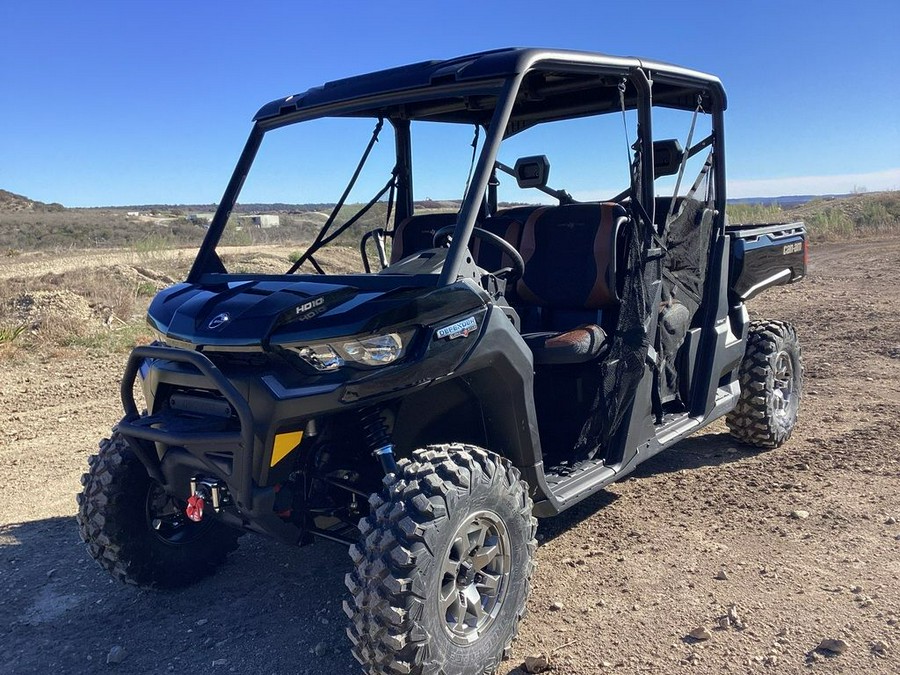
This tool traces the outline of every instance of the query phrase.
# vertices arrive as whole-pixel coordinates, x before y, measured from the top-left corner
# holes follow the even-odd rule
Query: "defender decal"
[[[436,339],[447,339],[451,340],[460,337],[466,337],[477,328],[477,324],[474,315],[463,320],[437,330],[436,335]]]

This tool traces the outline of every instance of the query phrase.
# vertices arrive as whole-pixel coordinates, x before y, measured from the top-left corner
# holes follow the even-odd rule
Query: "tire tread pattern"
[[[786,350],[795,350],[799,369],[799,378],[802,383],[802,371],[801,350],[794,327],[787,322],[772,320],[757,320],[750,323],[745,354],[740,366],[739,377],[741,392],[737,405],[725,418],[730,434],[740,441],[759,448],[770,449],[779,447],[790,438],[796,420],[796,416],[786,425],[779,424],[772,414],[771,398],[774,394],[774,380],[773,367],[777,353]],[[796,395],[801,393],[798,388]]]
[[[78,511],[76,516],[80,535],[92,557],[117,580],[135,586],[173,588],[187,585],[214,572],[225,561],[226,555],[238,547],[239,530],[214,522],[204,537],[188,543],[173,546],[154,541],[145,517],[138,517],[143,510],[150,478],[124,438],[114,432],[113,437],[101,440],[99,452],[88,459],[89,470],[81,476],[82,492],[77,495]]]
[[[527,601],[534,564],[537,521],[532,514],[532,501],[518,471],[508,460],[471,445],[445,444],[414,451],[411,459],[400,460],[397,473],[385,477],[383,490],[370,498],[370,515],[360,522],[361,540],[349,550],[355,567],[345,578],[352,599],[344,602],[344,609],[350,620],[347,632],[352,644],[353,655],[371,675],[446,675],[445,664],[429,648],[430,639],[417,620],[422,614],[427,594],[421,569],[416,567],[419,558],[435,558],[435,538],[442,523],[469,489],[471,480],[488,480],[515,502],[517,511],[528,527],[526,566],[523,582]],[[502,658],[507,656],[525,610],[524,600],[502,653],[484,663],[481,674],[493,673]]]

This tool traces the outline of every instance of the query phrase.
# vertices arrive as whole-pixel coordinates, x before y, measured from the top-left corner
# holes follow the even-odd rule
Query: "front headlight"
[[[375,367],[387,365],[401,358],[412,334],[391,333],[366,338],[291,348],[308,364],[321,372],[331,372],[347,364]]]
[[[368,366],[378,366],[390,364],[402,356],[404,349],[404,342],[400,334],[392,333],[354,341],[349,341],[335,345],[339,353],[341,353],[346,361]]]
[[[299,348],[294,348],[298,355],[307,363],[320,371],[327,372],[336,370],[341,367],[344,363],[340,356],[334,350],[330,345],[324,344],[313,346],[306,346]]]

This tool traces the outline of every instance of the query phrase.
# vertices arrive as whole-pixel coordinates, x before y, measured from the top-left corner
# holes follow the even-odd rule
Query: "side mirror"
[[[667,140],[654,141],[653,145],[654,163],[654,177],[673,175],[677,173],[684,157],[684,151],[677,139],[671,139]]]
[[[546,186],[548,181],[550,166],[548,158],[544,155],[519,158],[515,164],[514,171],[517,182],[519,188],[541,188]]]

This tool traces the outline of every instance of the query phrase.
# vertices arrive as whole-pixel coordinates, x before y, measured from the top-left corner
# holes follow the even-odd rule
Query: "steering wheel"
[[[475,226],[471,234],[491,244],[510,257],[512,263],[512,267],[505,267],[492,272],[494,276],[509,281],[523,277],[525,269],[525,263],[520,253],[508,241],[485,229]],[[448,225],[435,231],[433,238],[433,245],[438,248],[440,240],[451,234],[455,229],[456,225]]]

